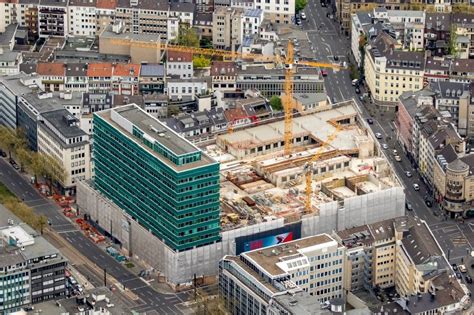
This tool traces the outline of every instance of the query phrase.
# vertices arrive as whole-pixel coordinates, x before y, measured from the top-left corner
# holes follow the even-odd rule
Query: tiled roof
[[[235,120],[243,119],[248,117],[247,113],[242,109],[240,108],[236,108],[234,109],[229,109],[224,112],[224,114],[226,118],[227,121],[231,122]]]
[[[96,7],[99,9],[115,9],[117,6],[117,0],[97,0]]]
[[[170,51],[168,51],[167,54],[167,58],[168,62],[192,62],[192,53],[188,52]]]
[[[236,66],[234,62],[233,62],[214,61],[212,64],[211,69],[211,76],[218,76],[222,75],[231,76],[235,76],[236,74]]]
[[[65,65],[62,63],[39,63],[37,66],[36,72],[40,75],[47,76],[64,76],[65,74]]]
[[[93,63],[88,65],[87,76],[90,77],[111,77],[112,75],[112,64],[110,63]]]
[[[138,77],[140,72],[140,65],[138,64],[126,64],[118,63],[114,68],[113,72],[113,76],[120,76],[127,77],[129,76]]]

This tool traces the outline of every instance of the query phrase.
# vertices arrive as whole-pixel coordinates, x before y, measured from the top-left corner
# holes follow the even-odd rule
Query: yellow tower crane
[[[163,46],[158,42],[135,41],[128,39],[110,39],[110,43],[114,45],[121,45],[157,49],[165,51],[176,51],[209,56],[217,56],[226,58],[258,59],[263,61],[280,62],[279,56],[265,56],[261,54],[247,53],[241,53],[233,51],[229,51],[220,49],[211,49],[191,47],[167,44]],[[288,155],[292,153],[293,137],[292,129],[293,123],[293,86],[294,64],[295,66],[293,44],[291,40],[288,40],[285,62],[285,71],[284,94],[282,101],[284,109],[284,154]],[[330,68],[338,70],[342,67],[338,65],[329,63],[306,61],[300,61],[296,64],[304,66]]]
[[[303,171],[305,178],[306,185],[305,192],[306,197],[305,202],[305,213],[312,213],[312,204],[311,200],[312,194],[312,183],[313,163],[319,160],[323,153],[323,149],[327,147],[336,137],[338,133],[342,130],[342,126],[339,124],[336,125],[336,130],[328,136],[327,140],[323,142],[311,159],[310,161],[305,164]],[[319,215],[319,213],[316,214]]]

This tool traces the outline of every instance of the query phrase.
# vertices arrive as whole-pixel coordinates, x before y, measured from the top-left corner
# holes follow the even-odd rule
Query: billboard
[[[277,235],[269,236],[259,239],[247,242],[244,243],[244,252],[254,250],[259,248],[266,247],[283,243],[293,240],[293,232],[289,232],[280,234]]]

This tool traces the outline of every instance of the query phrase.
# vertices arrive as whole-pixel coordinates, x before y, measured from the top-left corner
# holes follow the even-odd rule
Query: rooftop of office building
[[[130,104],[103,111],[95,114],[119,130],[142,147],[142,148],[155,156],[169,166],[178,171],[182,171],[207,165],[217,163],[211,158],[205,154],[198,148],[176,133],[162,122],[147,113],[135,104]],[[201,158],[195,161],[189,163],[178,165],[170,161],[170,160],[143,143],[141,139],[134,135],[132,130],[134,126],[139,129],[143,134],[143,138],[149,142],[156,143],[170,151],[173,155],[180,156],[196,153],[200,153]]]
[[[281,244],[264,248],[258,249],[248,252],[242,253],[241,255],[262,268],[266,272],[272,276],[277,276],[286,273],[288,269],[295,268],[299,266],[308,265],[309,263],[306,257],[303,253],[307,250],[314,250],[328,246],[337,246],[338,244],[333,238],[326,234],[320,234]]]

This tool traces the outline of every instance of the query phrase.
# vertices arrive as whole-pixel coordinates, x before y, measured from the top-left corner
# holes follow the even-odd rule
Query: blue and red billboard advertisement
[[[286,232],[288,233],[284,233],[277,235],[269,236],[259,239],[244,243],[244,252],[249,251],[261,248],[279,244],[287,242],[293,240],[293,232]]]

